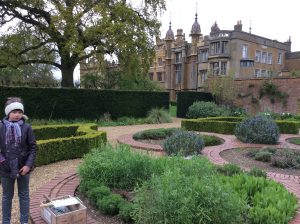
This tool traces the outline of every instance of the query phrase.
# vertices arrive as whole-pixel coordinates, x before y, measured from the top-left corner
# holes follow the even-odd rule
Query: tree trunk
[[[73,75],[76,64],[73,62],[65,63],[62,58],[61,65],[61,69],[62,77],[61,86],[64,87],[69,87],[74,88]]]

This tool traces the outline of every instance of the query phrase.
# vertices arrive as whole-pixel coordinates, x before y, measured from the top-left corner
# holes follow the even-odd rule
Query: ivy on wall
[[[259,96],[260,99],[265,96],[268,97],[269,97],[271,103],[273,104],[277,101],[276,100],[280,101],[283,105],[284,106],[286,106],[288,101],[287,102],[287,98],[290,96],[287,93],[283,92],[281,92],[275,84],[268,80],[264,82],[260,89]]]

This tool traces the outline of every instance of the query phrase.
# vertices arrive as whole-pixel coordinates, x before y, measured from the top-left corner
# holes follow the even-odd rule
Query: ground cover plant
[[[223,151],[220,153],[221,157],[230,162],[249,169],[256,167],[261,169],[267,172],[273,172],[287,175],[300,176],[300,149],[281,148],[277,148],[272,146],[270,147],[263,147],[259,148],[255,147],[235,148]]]
[[[261,150],[256,149],[252,149],[248,155],[252,157],[256,160],[271,163],[273,166],[281,168],[291,168],[296,169],[300,168],[300,151],[298,151],[290,149],[278,149],[269,147]]]
[[[143,140],[159,140],[155,143],[158,144],[163,145],[163,140],[164,140],[174,134],[179,131],[182,131],[182,129],[178,128],[160,128],[158,129],[151,129],[138,132],[133,135],[133,139],[138,140],[136,141]],[[205,147],[206,146],[210,146],[219,145],[223,143],[223,140],[215,136],[211,135],[206,135],[200,134],[200,137],[203,139]]]
[[[92,199],[97,208],[110,214],[118,214],[125,219],[137,223],[149,224],[158,223],[201,223],[205,224],[216,223],[247,223],[251,224],[266,223],[288,223],[295,213],[297,206],[297,199],[281,185],[261,177],[254,177],[242,172],[228,176],[219,173],[216,167],[207,160],[199,157],[193,157],[189,160],[182,157],[168,157],[154,158],[147,155],[132,152],[128,146],[120,145],[115,148],[108,145],[104,145],[86,155],[83,162],[79,167],[80,183],[80,191]],[[120,192],[120,188],[131,194],[131,198],[117,196],[115,192]]]

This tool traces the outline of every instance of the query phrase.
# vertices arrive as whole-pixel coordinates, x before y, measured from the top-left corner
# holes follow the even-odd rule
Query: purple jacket
[[[12,177],[19,173],[19,169],[20,169],[25,165],[31,168],[31,170],[33,169],[35,157],[36,155],[36,142],[32,129],[30,125],[25,123],[25,120],[24,122],[21,126],[21,131],[22,135],[21,142],[21,149],[19,153],[18,152],[17,160],[13,161],[8,161],[7,156],[7,147],[8,147],[5,143],[5,138],[6,128],[2,121],[0,121],[0,161],[4,161],[0,164],[0,176],[5,177]]]

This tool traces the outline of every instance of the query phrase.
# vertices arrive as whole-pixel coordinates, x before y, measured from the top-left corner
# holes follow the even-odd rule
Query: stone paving
[[[31,196],[30,211],[31,222],[35,224],[42,224],[46,223],[41,219],[39,204],[44,200],[43,195],[44,194],[52,198],[65,195],[74,195],[74,193],[79,184],[79,178],[75,171],[74,171],[58,177],[50,181],[50,182],[39,189]],[[180,127],[180,119],[176,119],[175,122],[169,124],[151,125],[141,125],[98,128],[107,132],[108,139],[112,144],[117,142],[128,144],[138,149],[153,151],[159,155],[163,155],[162,147],[135,141],[132,138],[132,134],[138,131],[149,129],[159,128]],[[202,152],[206,156],[214,163],[220,165],[229,163],[220,156],[220,152],[228,149],[240,147],[260,147],[265,145],[255,144],[248,144],[242,143],[232,135],[225,135],[213,133],[202,133],[205,134],[211,134],[224,139],[224,145],[205,147]],[[300,177],[296,176],[267,172],[268,177],[284,185],[288,190],[296,195],[300,203]],[[286,139],[297,135],[287,135],[281,134],[278,147],[287,147],[300,148],[300,146],[296,146],[287,142]],[[296,215],[290,224],[300,224],[300,205]],[[88,215],[87,223],[91,224],[98,223]]]

